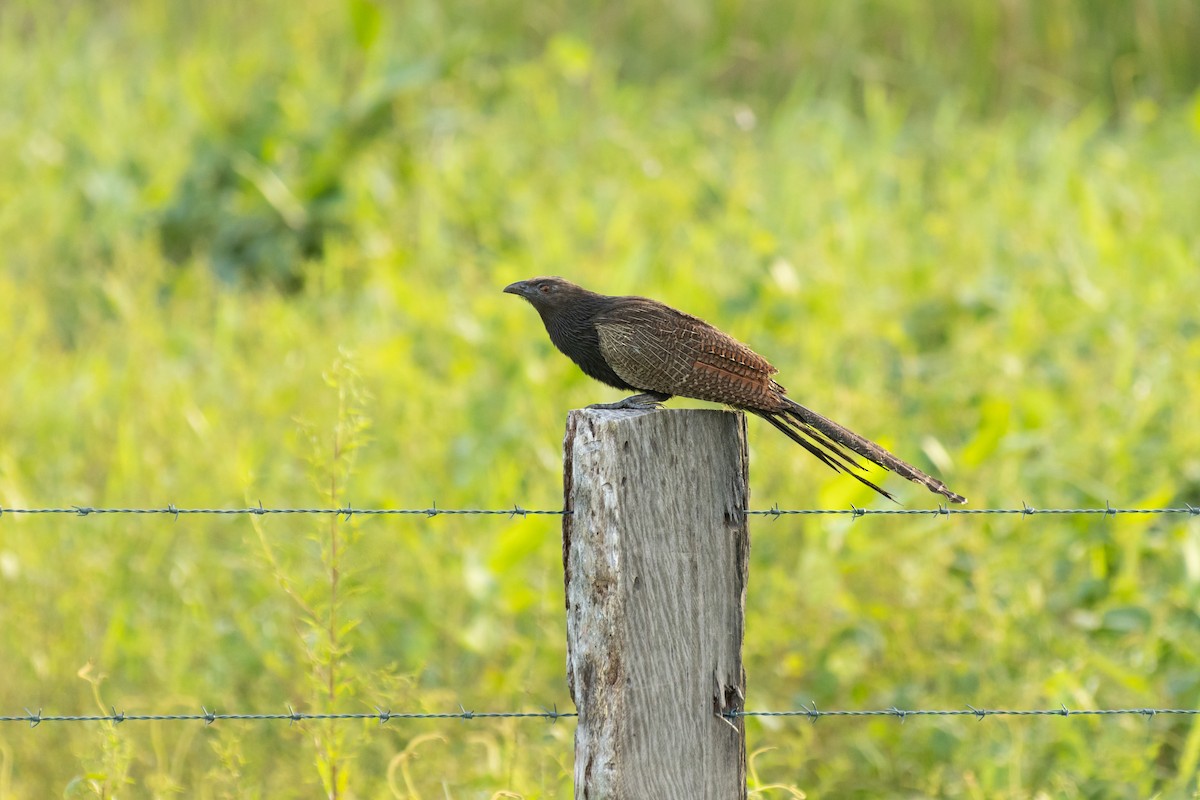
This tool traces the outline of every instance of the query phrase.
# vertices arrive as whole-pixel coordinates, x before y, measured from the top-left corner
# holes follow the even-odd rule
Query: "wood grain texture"
[[[743,414],[708,410],[665,410],[646,412],[579,410],[570,412],[564,445],[566,508],[563,533],[568,635],[568,681],[580,716],[576,733],[575,797],[583,800],[654,798],[742,798],[746,797],[744,729],[740,720],[728,721],[721,712],[742,708],[746,681],[741,660],[749,541],[743,512],[747,502],[747,455]]]

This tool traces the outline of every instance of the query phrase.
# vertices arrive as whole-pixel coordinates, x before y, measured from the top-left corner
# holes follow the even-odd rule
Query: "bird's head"
[[[505,287],[504,291],[524,298],[540,311],[552,309],[570,299],[575,299],[590,293],[575,284],[558,277],[539,277],[513,283]]]

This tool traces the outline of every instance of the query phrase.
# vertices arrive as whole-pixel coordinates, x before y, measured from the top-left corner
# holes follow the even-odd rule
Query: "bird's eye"
[[[540,292],[544,294],[548,294],[551,290],[551,285],[546,283],[538,285]]]

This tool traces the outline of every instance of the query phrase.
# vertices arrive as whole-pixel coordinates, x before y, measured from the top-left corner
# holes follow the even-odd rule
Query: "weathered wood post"
[[[723,713],[742,709],[745,687],[742,652],[749,541],[745,518],[748,473],[744,415],[716,410],[607,411],[587,409],[570,411],[564,445],[566,514],[563,524],[568,643],[568,682],[579,716],[575,740],[575,797],[579,800],[639,800],[646,797],[727,800],[746,797],[744,724],[741,718],[728,719]]]

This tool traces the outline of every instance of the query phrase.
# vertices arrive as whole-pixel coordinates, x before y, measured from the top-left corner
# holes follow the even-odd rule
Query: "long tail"
[[[952,491],[943,483],[900,459],[880,446],[827,418],[784,397],[787,408],[774,412],[756,410],[752,411],[767,421],[835,471],[844,472],[894,502],[895,498],[889,493],[854,471],[864,469],[847,450],[851,451],[878,465],[945,497],[952,503],[967,503],[966,498]]]

